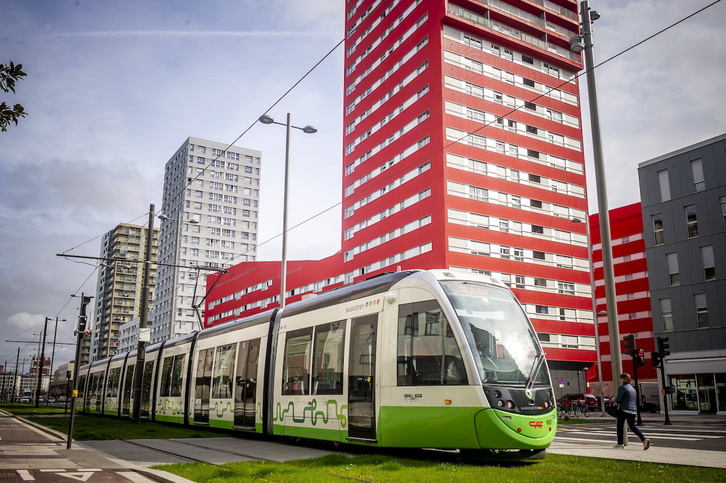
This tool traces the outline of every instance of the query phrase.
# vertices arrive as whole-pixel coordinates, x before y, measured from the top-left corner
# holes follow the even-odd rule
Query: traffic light
[[[670,338],[666,337],[660,337],[660,335],[657,339],[658,352],[659,352],[662,359],[671,354],[669,347],[670,347],[668,342]]]
[[[662,358],[660,353],[658,352],[651,352],[651,356],[652,364],[654,368],[658,368],[662,366]]]
[[[644,352],[641,348],[635,351],[637,352],[633,358],[634,365],[637,367],[641,367],[644,366],[645,362],[644,357]]]
[[[634,358],[636,354],[635,344],[635,340],[634,335],[630,334],[622,338],[625,342],[624,347],[624,353],[629,355]]]

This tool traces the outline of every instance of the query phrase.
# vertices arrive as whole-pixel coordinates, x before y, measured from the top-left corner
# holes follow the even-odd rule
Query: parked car
[[[19,399],[18,403],[29,403],[31,402],[29,397],[25,396],[24,396],[20,398]]]
[[[598,409],[598,400],[594,395],[590,394],[576,393],[571,394],[567,394],[561,397],[558,402],[563,408],[567,408],[573,406],[574,404],[581,403],[585,404],[589,410],[594,410]]]

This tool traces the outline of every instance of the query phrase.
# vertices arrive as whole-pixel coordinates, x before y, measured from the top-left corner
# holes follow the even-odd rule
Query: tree
[[[8,65],[0,64],[0,89],[6,93],[10,92],[15,93],[15,83],[27,74],[22,71],[22,64],[15,64],[11,61]],[[10,106],[4,102],[0,102],[0,130],[4,132],[7,131],[7,127],[11,122],[18,123],[18,119],[27,115],[22,105],[18,104]]]

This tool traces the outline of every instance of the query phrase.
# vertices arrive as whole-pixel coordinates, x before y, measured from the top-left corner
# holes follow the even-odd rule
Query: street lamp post
[[[51,381],[52,383],[53,373],[53,365],[55,361],[54,358],[56,342],[57,332],[58,327],[59,319],[60,318],[56,317],[54,332],[53,342],[52,346],[52,350],[50,366],[51,377]],[[49,404],[49,398],[46,398],[46,403]],[[60,321],[66,321],[66,319],[60,319]]]
[[[71,401],[68,433],[67,438],[67,449],[71,449],[75,415],[75,403],[78,393],[78,373],[80,365],[80,357],[82,341],[87,323],[86,307],[91,301],[92,296],[85,296],[82,292],[80,309],[78,319],[78,325],[76,333],[76,343],[75,356],[73,368],[73,389],[71,395]]]
[[[282,239],[281,279],[280,296],[280,309],[285,306],[287,270],[287,225],[288,203],[288,187],[289,165],[290,130],[293,128],[301,130],[305,133],[310,134],[316,133],[317,129],[310,125],[304,127],[292,126],[291,121],[290,113],[287,113],[287,120],[285,124],[277,122],[270,116],[266,114],[260,117],[259,121],[264,124],[276,124],[286,126],[286,142],[285,153],[284,176],[283,199],[283,216]]]
[[[146,344],[149,340],[149,329],[147,328],[148,316],[148,302],[150,292],[151,258],[153,243],[153,234],[155,210],[155,205],[151,204],[149,210],[149,214],[144,262],[142,296],[140,307],[140,314],[136,360],[133,378],[133,421],[139,423],[141,418],[140,411],[141,411],[142,381],[144,369]]]
[[[592,22],[600,17],[599,13],[590,9],[588,0],[580,2],[581,24],[581,36],[575,36],[570,39],[571,51],[584,53],[590,113],[593,149],[593,158],[595,170],[598,205],[600,217],[601,240],[606,301],[611,357],[612,380],[614,385],[619,380],[619,376],[622,371],[622,364],[620,348],[620,338],[615,288],[608,206],[607,190],[600,127],[594,64],[592,28]]]
[[[52,319],[48,317],[45,317],[43,333],[42,334],[42,342],[40,354],[40,359],[37,367],[38,369],[38,379],[36,392],[35,399],[35,408],[39,407],[40,396],[42,385],[42,381],[44,365],[44,354],[47,331],[48,320]]]

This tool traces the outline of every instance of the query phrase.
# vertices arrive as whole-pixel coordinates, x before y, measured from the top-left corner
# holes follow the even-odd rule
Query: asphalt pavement
[[[203,461],[218,464],[235,461],[251,461],[255,460],[284,461],[317,457],[331,453],[322,449],[247,438],[198,438],[159,440],[120,440],[73,442],[71,449],[66,449],[65,435],[60,434],[0,411],[0,478],[9,478],[13,473],[18,477],[6,481],[63,481],[74,480],[96,482],[187,482],[188,480],[149,467],[163,464],[194,461]],[[659,446],[655,444],[646,452],[636,437],[631,434],[629,446],[624,449],[614,449],[614,441],[576,441],[556,438],[548,452],[552,454],[566,454],[580,456],[719,468],[726,468],[726,451],[710,451]],[[674,425],[691,424],[706,424],[721,429],[726,429],[726,416],[671,416]],[[643,415],[645,425],[663,424],[663,415]],[[593,415],[590,419],[594,422],[602,418]],[[563,425],[560,432],[565,433],[568,427]]]

